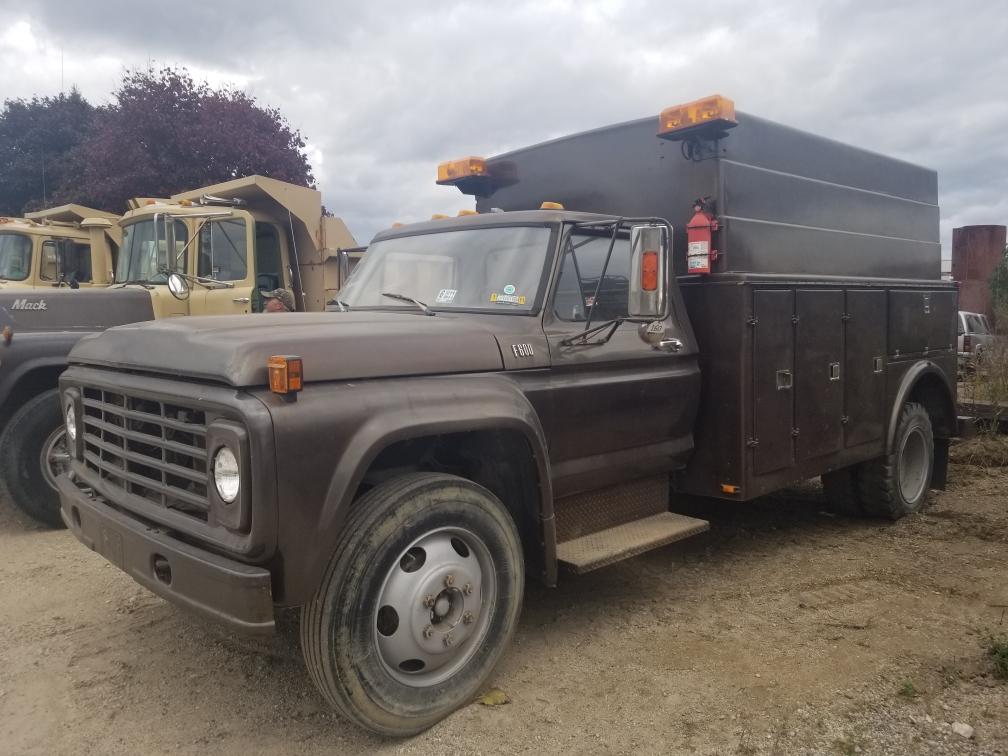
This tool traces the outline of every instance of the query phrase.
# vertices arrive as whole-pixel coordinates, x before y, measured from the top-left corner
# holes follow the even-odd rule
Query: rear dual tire
[[[301,610],[301,647],[311,678],[326,699],[351,720],[375,733],[405,737],[425,730],[475,697],[490,675],[515,630],[524,588],[524,565],[519,537],[511,516],[501,502],[488,491],[467,480],[446,474],[411,474],[377,486],[355,502],[325,576],[313,600]]]
[[[933,430],[929,415],[922,405],[912,402],[905,404],[898,419],[892,450],[883,457],[848,468],[822,475],[824,491],[832,509],[839,514],[850,516],[866,515],[893,520],[921,511],[926,504],[931,482],[934,462],[934,445]]]

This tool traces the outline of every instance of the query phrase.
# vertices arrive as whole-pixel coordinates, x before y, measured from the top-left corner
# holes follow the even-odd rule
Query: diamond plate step
[[[562,565],[579,574],[591,571],[637,555],[649,550],[701,533],[709,529],[709,521],[670,512],[663,512],[563,542],[557,545],[557,558]]]

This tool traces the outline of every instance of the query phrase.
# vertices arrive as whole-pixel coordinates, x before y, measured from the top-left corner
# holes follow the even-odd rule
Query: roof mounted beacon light
[[[734,102],[730,99],[717,94],[691,102],[672,106],[661,111],[657,135],[662,138],[674,141],[679,141],[693,138],[714,139],[725,136],[728,130],[737,126]]]
[[[515,183],[514,166],[506,162],[494,162],[491,166],[486,159],[474,156],[444,162],[438,165],[436,183],[440,185],[455,186],[464,194],[486,197],[490,195],[500,187]]]

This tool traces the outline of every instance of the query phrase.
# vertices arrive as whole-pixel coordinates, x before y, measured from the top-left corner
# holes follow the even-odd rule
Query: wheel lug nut
[[[450,575],[445,576],[444,580],[444,584],[446,587],[450,587],[454,585],[454,576],[449,574]]]
[[[464,594],[469,595],[472,593],[473,589],[472,584],[467,582],[463,588],[463,590]]]
[[[444,647],[448,647],[452,646],[454,641],[451,632],[445,634],[443,640]]]
[[[423,601],[423,606],[427,608],[433,608],[435,601],[435,597],[432,595],[427,595]]]
[[[430,624],[424,628],[423,633],[423,638],[427,639],[431,638],[433,634],[433,628]]]
[[[463,614],[462,619],[463,623],[467,625],[472,623],[474,619],[474,615],[471,611],[467,611]]]

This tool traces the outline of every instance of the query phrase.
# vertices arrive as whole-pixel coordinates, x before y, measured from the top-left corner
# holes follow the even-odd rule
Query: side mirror
[[[666,291],[670,241],[668,229],[665,225],[639,225],[631,227],[631,272],[629,284],[628,306],[627,313],[632,318],[642,318],[657,319],[665,316],[666,306]]]
[[[171,273],[168,278],[167,284],[170,292],[177,300],[187,300],[190,294],[190,287],[188,281],[182,276],[177,273]]]

